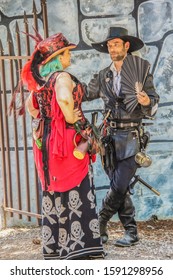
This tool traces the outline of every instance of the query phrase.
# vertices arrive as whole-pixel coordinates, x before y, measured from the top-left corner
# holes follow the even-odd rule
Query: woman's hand
[[[150,99],[147,94],[143,91],[142,92],[138,92],[137,95],[137,97],[138,103],[142,105],[142,106],[146,106],[150,105]]]
[[[80,110],[77,108],[73,110],[74,123],[77,122],[77,121],[82,119],[82,115]]]

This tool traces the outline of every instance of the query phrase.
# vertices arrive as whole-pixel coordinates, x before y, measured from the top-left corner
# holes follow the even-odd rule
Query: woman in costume
[[[76,132],[74,124],[80,121],[80,127],[81,131],[87,130],[87,121],[84,116],[81,109],[81,102],[83,95],[83,89],[81,83],[72,75],[64,71],[70,64],[70,50],[77,47],[71,43],[60,33],[51,36],[43,40],[37,32],[35,39],[37,43],[30,61],[26,63],[22,70],[21,75],[22,83],[26,86],[30,93],[26,103],[27,110],[33,118],[33,132],[34,142],[33,146],[34,158],[43,191],[42,205],[43,223],[42,231],[43,251],[44,259],[79,259],[86,258],[88,259],[104,257],[103,248],[101,242],[95,203],[95,195],[91,175],[89,171],[91,166],[91,155],[87,152],[82,159],[76,158],[73,153],[75,148],[74,139]],[[14,107],[14,97],[10,106],[11,111]],[[75,140],[80,141],[79,134]],[[40,129],[44,127],[42,135]]]

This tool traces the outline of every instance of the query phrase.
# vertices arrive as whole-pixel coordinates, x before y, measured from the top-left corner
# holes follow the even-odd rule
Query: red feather
[[[26,63],[23,68],[21,74],[21,78],[23,82],[23,84],[27,86],[28,90],[30,91],[34,90],[34,91],[38,89],[38,84],[35,79],[34,79],[32,75],[31,68],[32,59]]]
[[[35,34],[35,36],[29,33],[22,31],[20,31],[24,34],[25,34],[35,40],[36,43],[35,48],[36,48],[38,44],[42,41],[43,41],[43,38],[42,37],[34,27],[33,27]]]

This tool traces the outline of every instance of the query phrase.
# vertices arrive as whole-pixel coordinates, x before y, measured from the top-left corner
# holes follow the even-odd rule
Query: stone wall
[[[172,193],[173,179],[173,132],[172,128],[173,116],[173,81],[172,77],[173,59],[173,0],[153,0],[149,1],[141,0],[91,0],[47,0],[49,32],[49,36],[60,31],[71,41],[79,45],[72,53],[72,65],[69,69],[70,72],[78,77],[82,81],[87,83],[95,72],[96,73],[101,69],[110,64],[110,60],[109,55],[99,53],[91,48],[91,43],[101,41],[105,39],[110,26],[122,26],[128,29],[130,35],[137,35],[145,42],[145,46],[139,54],[144,58],[148,59],[151,64],[151,71],[154,76],[154,81],[157,91],[160,96],[160,102],[157,115],[151,126],[146,126],[151,135],[151,142],[148,148],[148,153],[152,158],[153,162],[150,168],[141,168],[137,173],[162,194],[157,196],[144,186],[140,184],[136,184],[133,198],[136,208],[136,216],[138,220],[147,220],[153,215],[157,215],[159,219],[173,218],[173,197]],[[7,49],[6,38],[8,28],[13,33],[16,19],[22,29],[23,20],[22,17],[25,9],[27,15],[32,15],[32,1],[24,0],[18,0],[14,1],[6,0],[0,0],[0,37],[2,41],[4,49]],[[98,207],[100,207],[101,201],[107,190],[109,183],[107,178],[103,171],[99,157],[97,161],[94,165],[94,173],[95,183],[97,190],[97,197]],[[90,110],[101,110],[103,106],[101,99],[92,102],[83,104],[83,108],[86,112],[88,118],[90,118]],[[35,1],[38,13],[40,12],[40,0]],[[42,34],[42,20],[40,17],[39,24],[39,29]],[[100,112],[98,123],[102,121],[102,115]],[[30,25],[32,25],[32,19],[29,19]]]

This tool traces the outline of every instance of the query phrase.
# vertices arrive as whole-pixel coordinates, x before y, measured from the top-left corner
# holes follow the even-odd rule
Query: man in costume
[[[132,52],[137,51],[145,45],[139,38],[128,35],[128,31],[124,28],[120,27],[110,27],[109,35],[105,41],[92,44],[93,48],[100,52],[109,53],[112,61],[111,65],[102,70],[92,78],[85,90],[85,95],[83,101],[89,101],[98,98],[103,98],[105,109],[105,113],[107,119],[104,124],[102,132],[102,140],[104,147],[105,155],[103,156],[104,168],[110,180],[110,188],[103,200],[102,207],[99,213],[99,217],[100,231],[103,243],[108,241],[107,223],[114,214],[118,213],[119,218],[125,230],[124,236],[113,243],[117,246],[130,246],[136,244],[139,240],[135,218],[135,209],[129,193],[129,185],[137,169],[140,165],[135,161],[135,155],[142,150],[142,143],[141,139],[144,137],[142,125],[142,119],[148,117],[153,117],[156,113],[158,107],[159,97],[154,88],[152,75],[147,71],[143,87],[139,86],[132,94],[132,101],[128,99],[128,89],[125,72],[134,72],[133,66],[130,71],[126,69],[125,62],[128,58],[132,58]],[[127,85],[123,87],[122,82]],[[136,60],[143,60],[138,57]],[[143,70],[141,65],[140,71]]]

